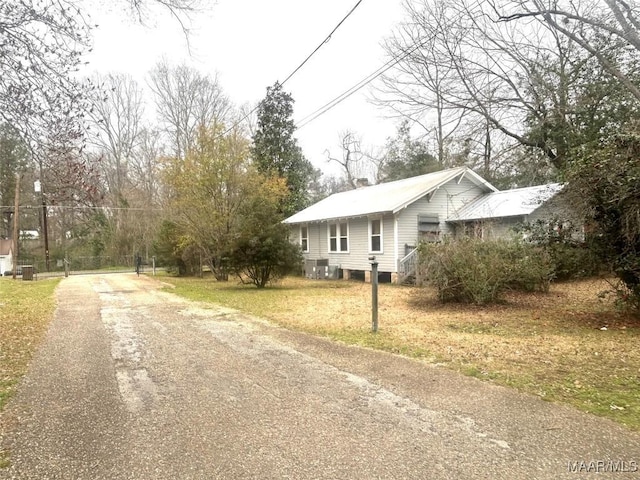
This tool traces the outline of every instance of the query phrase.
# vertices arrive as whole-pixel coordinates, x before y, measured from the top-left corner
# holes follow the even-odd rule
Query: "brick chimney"
[[[356,181],[356,187],[359,188],[369,186],[369,183],[368,178],[364,177],[362,178],[358,178]]]

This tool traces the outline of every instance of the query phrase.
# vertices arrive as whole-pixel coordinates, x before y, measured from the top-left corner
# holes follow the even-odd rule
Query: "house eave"
[[[330,217],[318,219],[310,219],[298,221],[293,221],[293,222],[284,220],[283,223],[290,225],[318,224],[330,222],[334,222],[353,219],[374,217],[375,216],[383,216],[387,214],[394,214],[395,212],[386,210],[388,211],[374,211],[360,214],[356,215],[346,216],[340,216]]]
[[[510,215],[487,217],[480,217],[457,219],[453,218],[449,218],[445,219],[445,223],[460,223],[471,222],[484,221],[499,220],[511,218],[523,218],[529,215],[526,213],[522,213],[520,214]]]

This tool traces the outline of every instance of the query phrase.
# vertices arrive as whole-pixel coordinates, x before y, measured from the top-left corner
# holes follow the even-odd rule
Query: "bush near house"
[[[442,302],[457,302],[483,304],[498,302],[504,292],[511,289],[530,291],[547,291],[554,272],[552,259],[544,249],[518,240],[499,240],[483,241],[472,237],[440,244],[422,244],[419,248],[419,275],[437,290],[438,299]]]
[[[276,225],[269,230],[239,239],[230,257],[230,262],[233,270],[243,283],[250,283],[259,288],[263,288],[269,283],[276,281],[293,272],[299,270],[302,263],[302,256],[299,246],[290,242],[287,236],[287,231],[280,225]]]
[[[550,255],[554,268],[554,279],[561,280],[567,280],[592,277],[597,274],[604,268],[590,239],[585,237],[572,222],[562,220],[557,217],[547,221],[538,220],[538,221],[521,225],[516,232],[525,236],[528,242],[543,248]]]

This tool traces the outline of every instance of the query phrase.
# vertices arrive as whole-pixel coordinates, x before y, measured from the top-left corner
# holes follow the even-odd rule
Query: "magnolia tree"
[[[252,159],[258,171],[267,176],[285,179],[289,193],[283,201],[281,210],[284,216],[290,216],[308,205],[308,189],[314,175],[314,170],[311,164],[304,156],[293,134],[296,128],[293,119],[293,100],[289,93],[283,92],[281,84],[277,83],[273,86],[267,88],[267,96],[259,103],[257,117],[257,128],[253,136]]]

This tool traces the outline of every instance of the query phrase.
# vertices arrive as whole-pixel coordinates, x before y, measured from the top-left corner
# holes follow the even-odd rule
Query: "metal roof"
[[[332,195],[301,211],[286,219],[285,223],[294,224],[355,217],[386,213],[395,213],[448,182],[454,179],[460,179],[464,176],[487,191],[498,190],[471,170],[465,167],[459,167],[396,181],[364,187]]]
[[[449,217],[446,221],[463,221],[480,220],[485,219],[529,215],[545,202],[555,195],[562,189],[562,185],[556,183],[550,184],[502,191],[498,191],[485,195],[465,206]]]

